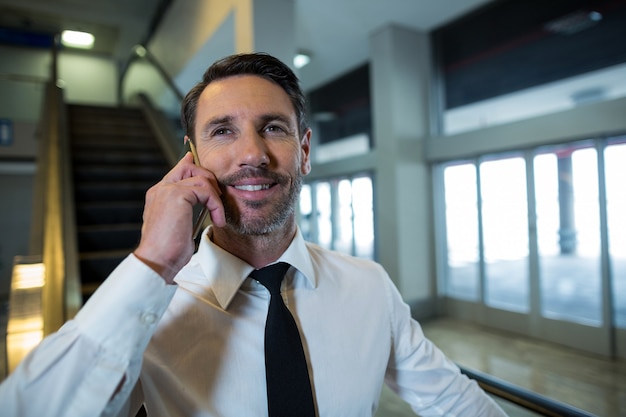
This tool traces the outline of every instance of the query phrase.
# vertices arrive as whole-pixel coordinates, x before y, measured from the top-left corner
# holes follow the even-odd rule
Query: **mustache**
[[[220,178],[219,177],[218,182],[222,187],[231,186],[243,180],[251,178],[261,178],[269,180],[274,183],[281,185],[289,183],[289,177],[269,170],[264,168],[246,167],[234,173]]]

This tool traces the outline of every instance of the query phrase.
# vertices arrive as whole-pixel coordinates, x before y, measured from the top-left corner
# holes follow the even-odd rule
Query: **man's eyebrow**
[[[223,116],[217,117],[208,121],[202,126],[201,135],[203,137],[207,134],[210,129],[218,125],[231,123],[234,117],[226,115],[228,116]]]
[[[294,122],[287,116],[280,113],[273,113],[269,114],[265,114],[260,117],[260,121],[264,124],[271,122],[279,122],[284,124],[290,128],[290,129],[295,128]]]

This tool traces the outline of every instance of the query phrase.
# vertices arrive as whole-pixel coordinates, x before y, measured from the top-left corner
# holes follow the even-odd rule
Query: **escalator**
[[[82,300],[84,302],[110,273],[137,245],[140,237],[144,199],[147,189],[161,179],[169,169],[168,163],[143,113],[137,108],[104,107],[69,105],[67,111],[71,172],[73,180],[77,241]]]

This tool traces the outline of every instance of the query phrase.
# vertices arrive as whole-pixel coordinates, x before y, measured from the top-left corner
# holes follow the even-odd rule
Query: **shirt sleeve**
[[[138,379],[143,353],[160,319],[164,313],[176,289],[176,285],[167,285],[162,278],[133,255],[129,255],[115,270],[90,298],[73,320],[67,321],[59,331],[46,337],[18,366],[0,386],[0,402],[5,415],[33,416],[103,416],[116,415],[126,403]],[[115,392],[123,381],[121,389]]]
[[[459,416],[503,417],[507,416],[500,408],[475,382],[462,374],[457,366],[423,334],[421,327],[411,316],[410,309],[390,279],[388,285],[388,297],[392,330],[392,345],[391,355],[385,378],[387,385],[411,406],[413,411],[424,417],[451,417]]]

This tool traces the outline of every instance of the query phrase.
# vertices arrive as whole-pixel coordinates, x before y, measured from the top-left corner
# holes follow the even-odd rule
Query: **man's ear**
[[[306,175],[311,171],[310,152],[310,140],[312,135],[312,131],[309,127],[302,137],[300,142],[301,148],[301,174]]]
[[[190,137],[186,135],[185,134],[183,141],[183,147],[182,152],[180,158],[184,157],[187,153],[191,152],[191,145],[192,141]]]

